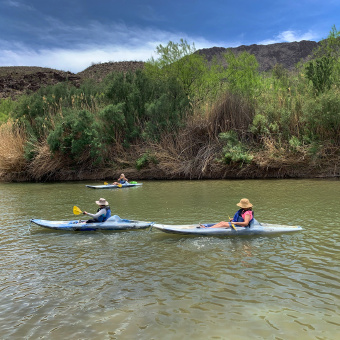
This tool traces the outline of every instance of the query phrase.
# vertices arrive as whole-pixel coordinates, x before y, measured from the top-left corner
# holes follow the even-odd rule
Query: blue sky
[[[179,42],[181,38],[186,39],[189,44],[195,43],[196,49],[216,47],[236,47],[241,45],[266,44],[307,40],[318,41],[327,37],[333,25],[340,30],[340,0],[241,0],[235,1],[199,0],[71,0],[0,0],[0,66],[36,66],[49,67],[76,73],[82,71],[93,63],[113,61],[145,61],[152,57],[156,57],[154,50],[160,44],[166,44],[170,41]]]

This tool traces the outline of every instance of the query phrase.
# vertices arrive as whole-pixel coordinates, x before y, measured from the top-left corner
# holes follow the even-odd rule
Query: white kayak
[[[124,183],[126,184],[116,185],[111,184],[97,185],[86,185],[86,187],[93,189],[109,189],[124,188],[140,186],[142,186],[143,183]]]
[[[235,236],[270,235],[295,232],[303,230],[302,226],[294,226],[274,224],[260,223],[256,221],[251,227],[239,227],[235,226],[236,231],[232,228],[211,228],[215,223],[202,224],[176,225],[156,224],[158,223],[153,224],[152,228],[155,228],[163,232],[167,233],[178,234],[193,235],[216,236]]]
[[[121,219],[118,215],[112,216],[104,222],[90,223],[86,223],[86,220],[56,221],[45,220],[39,219],[31,219],[30,221],[42,227],[57,230],[87,231],[106,230],[117,230],[115,231],[123,230],[127,230],[144,229],[149,227],[153,225],[153,222],[141,221],[125,219]]]

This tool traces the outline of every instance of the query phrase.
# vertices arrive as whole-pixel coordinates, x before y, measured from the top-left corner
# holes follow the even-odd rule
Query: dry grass
[[[66,169],[69,164],[66,157],[58,153],[52,154],[49,147],[46,140],[34,146],[36,155],[29,165],[28,169],[28,173],[31,179],[38,180],[44,179],[42,180],[54,179],[56,174],[60,171]]]
[[[12,121],[8,121],[8,122],[0,126],[0,176],[6,176],[12,172],[18,172],[23,171],[26,165],[26,161],[24,157],[24,146],[26,142],[26,136],[24,132],[16,125]]]
[[[170,133],[163,136],[160,143],[152,145],[152,149],[155,156],[159,162],[158,168],[171,177],[182,178],[197,178],[212,177],[214,172],[219,174],[222,169],[223,165],[215,160],[219,157],[223,146],[222,146],[218,137],[221,132],[226,132],[232,130],[236,131],[242,139],[247,133],[249,124],[251,123],[253,115],[253,111],[250,105],[239,97],[235,95],[225,94],[212,109],[204,114],[196,114],[192,117],[188,119],[186,127],[178,132],[176,135]]]
[[[254,115],[254,110],[252,107],[252,105],[243,98],[235,94],[225,93],[214,106],[208,114],[207,119],[208,132],[210,138],[217,138],[219,133],[228,131],[233,130],[238,133],[239,137],[243,138],[247,132],[249,126],[252,122]]]

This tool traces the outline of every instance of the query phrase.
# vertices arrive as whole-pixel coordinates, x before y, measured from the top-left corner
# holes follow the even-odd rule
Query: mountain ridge
[[[77,86],[87,79],[101,80],[108,74],[114,71],[135,71],[144,67],[145,62],[139,61],[121,61],[119,62],[110,62],[94,64],[77,73],[67,72],[55,69],[33,66],[8,66],[0,67],[0,99],[10,97],[14,99],[24,93],[37,91],[42,86],[53,85],[62,82],[68,81]],[[214,58],[225,67],[226,63],[223,54],[229,51],[237,54],[245,51],[255,56],[259,64],[259,71],[266,72],[273,68],[277,64],[281,64],[285,69],[292,70],[299,61],[306,61],[313,55],[313,51],[319,46],[318,42],[303,40],[299,42],[279,43],[264,45],[253,44],[230,48],[216,47],[201,49],[194,52],[205,56],[210,64]]]

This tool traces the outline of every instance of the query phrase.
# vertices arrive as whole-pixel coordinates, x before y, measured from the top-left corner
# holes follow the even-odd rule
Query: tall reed
[[[26,161],[24,155],[24,148],[26,141],[26,136],[25,132],[21,129],[12,121],[8,121],[0,126],[0,176],[6,176],[13,172],[18,172],[23,171],[26,165]]]

